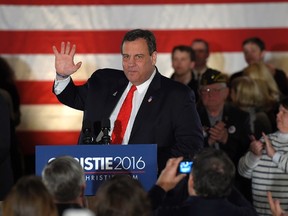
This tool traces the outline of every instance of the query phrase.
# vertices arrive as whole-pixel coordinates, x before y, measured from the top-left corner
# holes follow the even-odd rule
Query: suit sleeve
[[[76,86],[71,77],[70,81],[63,91],[59,94],[56,94],[54,90],[55,81],[53,87],[53,92],[56,96],[59,101],[63,104],[75,109],[84,111],[83,110],[85,109],[85,103],[87,95],[88,87],[88,81],[86,84],[78,86]]]
[[[174,111],[175,129],[176,144],[172,150],[172,154],[175,156],[188,156],[192,157],[199,151],[203,148],[203,142],[204,144],[201,122],[198,113],[196,109],[194,93],[187,87],[185,92],[181,96],[177,94],[177,99],[175,99],[174,103],[176,107]]]

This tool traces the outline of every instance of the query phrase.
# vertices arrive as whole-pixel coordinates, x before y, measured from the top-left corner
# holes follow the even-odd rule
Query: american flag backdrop
[[[168,0],[35,0],[0,0],[0,53],[16,71],[17,85],[21,98],[21,109],[22,115],[21,124],[17,129],[21,146],[25,154],[33,153],[35,145],[52,144],[50,145],[75,144],[82,124],[82,112],[77,111],[60,104],[52,93],[52,86],[55,75],[54,64],[54,57],[52,53],[52,45],[60,46],[61,41],[69,41],[77,45],[77,54],[75,61],[83,61],[81,69],[72,76],[77,83],[83,83],[97,68],[110,67],[121,69],[120,42],[128,29],[140,28],[152,30],[156,35],[158,46],[158,58],[157,65],[161,73],[166,76],[170,76],[172,72],[170,54],[174,45],[185,44],[190,45],[192,40],[196,38],[202,38],[208,41],[211,47],[211,53],[208,64],[209,66],[230,74],[243,68],[245,64],[241,49],[241,43],[246,37],[259,36],[266,42],[267,48],[266,60],[288,72],[288,1],[280,0]]]

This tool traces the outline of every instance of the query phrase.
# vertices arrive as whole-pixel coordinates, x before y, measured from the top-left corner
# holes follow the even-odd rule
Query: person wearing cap
[[[237,168],[239,159],[248,151],[250,141],[249,140],[249,135],[251,134],[250,127],[250,118],[248,113],[237,108],[226,101],[229,94],[229,89],[227,86],[227,76],[221,72],[211,69],[205,72],[202,77],[199,88],[200,102],[197,108],[201,121],[203,129],[204,141],[204,147],[210,147],[222,150],[226,152]],[[236,173],[235,185],[243,194],[247,199],[251,200],[251,189],[249,189],[250,182]]]

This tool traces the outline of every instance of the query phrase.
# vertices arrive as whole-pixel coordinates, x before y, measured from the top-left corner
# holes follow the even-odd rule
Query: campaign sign
[[[82,166],[85,172],[86,186],[85,195],[95,195],[95,192],[102,182],[118,174],[125,175],[125,174],[129,175],[133,178],[139,180],[145,189],[148,190],[155,184],[157,176],[157,144],[139,144],[135,145],[131,145],[82,145],[60,146],[36,146],[36,175],[40,175],[45,165],[51,160],[57,157],[65,155],[69,155],[75,158]]]

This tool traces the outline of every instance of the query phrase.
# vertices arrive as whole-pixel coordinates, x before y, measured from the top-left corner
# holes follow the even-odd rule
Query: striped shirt
[[[288,133],[285,134],[278,131],[268,135],[272,145],[276,152],[272,158],[268,156],[264,148],[260,157],[255,155],[251,152],[246,153],[240,160],[238,166],[239,174],[245,177],[252,179],[252,184],[253,204],[256,210],[260,216],[265,215],[271,215],[271,213],[267,197],[267,191],[271,191],[273,198],[280,200],[281,206],[283,210],[288,210]],[[263,136],[259,141],[264,142]]]

